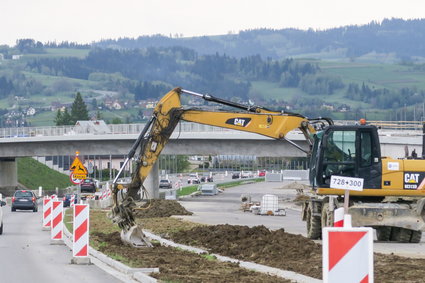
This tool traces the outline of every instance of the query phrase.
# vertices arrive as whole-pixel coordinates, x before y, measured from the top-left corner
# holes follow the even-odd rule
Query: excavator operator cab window
[[[363,167],[367,167],[372,165],[372,137],[370,132],[361,132],[360,135],[360,141],[361,153],[360,151],[361,157],[360,166]]]
[[[351,177],[355,176],[356,141],[356,131],[330,131],[326,137],[324,137],[326,146],[324,147],[323,156],[323,170],[322,168],[323,176],[323,183],[328,184],[330,183],[330,179],[332,175],[348,176]]]

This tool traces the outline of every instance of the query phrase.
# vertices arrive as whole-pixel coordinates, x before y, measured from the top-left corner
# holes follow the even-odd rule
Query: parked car
[[[13,212],[17,210],[17,209],[24,210],[33,210],[33,212],[37,212],[38,210],[37,198],[35,194],[31,191],[27,190],[16,190],[12,198],[11,211]]]
[[[95,193],[96,191],[96,185],[94,179],[90,178],[86,178],[88,179],[84,179],[82,183],[81,184],[80,183],[81,193]]]
[[[232,177],[232,179],[239,179],[241,176],[240,172],[233,172]]]
[[[188,183],[189,184],[200,184],[200,180],[197,174],[189,174]]]
[[[213,178],[211,174],[210,176],[210,173],[204,173],[200,180],[202,182],[213,182]]]
[[[241,176],[241,178],[251,178],[253,177],[253,173],[250,171],[242,171]]]
[[[172,187],[172,182],[170,180],[166,179],[161,179],[159,183],[159,188],[171,189]]]
[[[198,191],[202,192],[201,193],[201,195],[217,195],[218,193],[218,189],[216,184],[203,184],[199,186],[198,187]]]
[[[2,196],[0,193],[0,236],[3,232],[3,211],[1,207],[5,206],[6,204],[7,203],[2,200]]]
[[[71,202],[71,197],[73,194],[66,194],[63,198],[63,207],[69,207]],[[74,204],[77,204],[78,202],[78,195],[76,194],[74,194],[75,196],[74,200]]]
[[[260,177],[264,177],[266,174],[266,170],[260,170],[258,176]]]

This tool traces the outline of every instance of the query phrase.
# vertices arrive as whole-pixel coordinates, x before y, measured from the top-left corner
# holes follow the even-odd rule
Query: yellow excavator
[[[310,161],[309,173],[312,192],[311,198],[304,203],[302,217],[307,223],[307,236],[315,240],[321,237],[321,227],[333,226],[333,210],[343,205],[344,191],[330,188],[330,180],[332,175],[364,178],[364,191],[351,193],[349,211],[353,218],[353,225],[370,226],[377,229],[378,240],[387,241],[420,242],[421,231],[425,231],[424,213],[425,191],[421,183],[425,176],[425,160],[395,160],[381,156],[378,132],[376,126],[366,125],[336,126],[330,118],[308,118],[296,113],[269,110],[263,107],[241,104],[209,95],[186,90],[179,88],[175,88],[165,95],[157,104],[150,119],[135,142],[113,182],[113,200],[112,219],[122,230],[121,235],[122,241],[135,247],[150,246],[150,243],[136,224],[133,214],[139,200],[148,197],[143,184],[178,123],[184,121],[215,126],[258,134],[287,142],[306,153]],[[193,96],[231,108],[233,110],[207,110],[199,108],[187,108],[182,106],[181,99],[182,94]],[[140,148],[140,153],[136,159],[137,165],[129,185],[125,188],[117,182],[123,170]],[[287,133],[297,129],[302,132],[310,147],[305,148],[286,138]]]

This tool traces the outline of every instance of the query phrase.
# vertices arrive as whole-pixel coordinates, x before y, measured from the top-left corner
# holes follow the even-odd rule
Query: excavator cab
[[[331,125],[327,127],[322,131],[317,133],[314,137],[313,149],[310,158],[310,182],[313,187],[330,188],[330,180],[332,175],[362,178],[364,179],[364,188],[373,189],[381,189],[382,165],[378,134],[376,126],[366,125],[340,126]]]

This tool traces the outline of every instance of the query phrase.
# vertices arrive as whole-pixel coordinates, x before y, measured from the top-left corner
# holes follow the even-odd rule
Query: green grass
[[[197,187],[199,186],[186,186],[188,187],[184,187],[180,190],[177,190],[177,194],[178,198],[180,196],[184,196],[189,195],[197,191]]]
[[[380,64],[360,63],[322,62],[319,65],[324,73],[341,77],[345,83],[355,82],[361,85],[363,82],[367,84],[371,87],[379,88],[398,89],[404,87],[411,87],[415,86],[421,89],[425,89],[425,81],[424,72],[420,72],[411,70],[411,67],[397,64]]]
[[[54,120],[56,116],[56,112],[50,111],[46,111],[48,112],[43,112],[28,118],[27,119],[28,122],[31,123],[31,126],[53,126],[55,125]]]
[[[62,174],[54,170],[30,157],[23,158],[17,158],[18,178],[18,182],[27,188],[32,190],[36,189],[40,186],[45,190],[54,190],[56,187],[61,188],[65,188],[72,185],[68,175]]]
[[[67,229],[72,235],[73,232],[73,222],[72,224],[73,218],[73,209],[71,208],[65,210],[63,222]]]
[[[54,57],[72,57],[83,58],[87,56],[90,51],[90,49],[82,49],[62,48],[45,48],[44,50],[47,52],[40,54],[33,54],[25,55],[25,58],[30,58],[30,59],[34,58],[38,58],[49,57],[49,58]]]
[[[206,259],[210,261],[217,261],[217,257],[213,255],[209,254],[200,254],[201,257]]]

